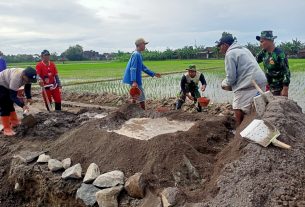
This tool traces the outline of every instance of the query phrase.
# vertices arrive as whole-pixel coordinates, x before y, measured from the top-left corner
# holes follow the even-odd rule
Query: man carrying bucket
[[[132,54],[126,67],[125,73],[123,79],[123,83],[128,84],[131,86],[131,92],[130,90],[131,95],[135,93],[136,97],[134,95],[133,99],[139,101],[140,105],[143,110],[145,110],[145,93],[142,85],[142,71],[152,77],[156,77],[159,78],[162,76],[158,73],[155,73],[147,68],[143,63],[143,60],[141,52],[145,50],[146,46],[148,43],[142,38],[140,38],[135,41],[136,49]]]
[[[265,88],[266,84],[266,78],[264,73],[261,69],[252,53],[246,48],[236,43],[235,38],[230,34],[224,34],[219,41],[216,42],[219,49],[222,54],[225,54],[225,64],[226,78],[221,85],[224,90],[232,90],[234,94],[233,109],[235,113],[236,121],[236,125],[239,126],[243,120],[245,114],[249,113],[251,109],[251,105],[254,97],[259,93],[254,86],[252,81],[255,81],[261,88]]]
[[[181,89],[180,96],[176,103],[176,110],[181,109],[181,108],[187,97],[191,100],[195,102],[193,103],[196,104],[197,103],[197,99],[201,97],[201,96],[198,85],[200,81],[202,85],[201,87],[201,91],[204,92],[206,88],[206,81],[204,75],[196,70],[196,66],[195,65],[191,65],[186,69],[188,72],[182,76],[181,82],[180,85]],[[198,102],[198,106],[196,108],[197,111],[200,112],[202,111],[202,107]]]

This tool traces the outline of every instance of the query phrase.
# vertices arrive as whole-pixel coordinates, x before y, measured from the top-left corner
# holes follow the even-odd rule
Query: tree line
[[[168,48],[163,51],[152,51],[148,50],[143,53],[144,60],[167,60],[190,59],[196,59],[215,58],[213,59],[223,58],[223,55],[220,54],[216,46],[211,47],[199,46],[187,46],[177,49],[172,49]],[[56,53],[51,53],[51,59],[54,61],[67,61],[65,60],[74,61],[97,60],[109,60],[128,61],[131,53],[127,52],[119,51],[115,53],[105,53],[101,54],[98,52],[92,50],[88,51],[84,51],[82,46],[78,45],[70,46],[69,48],[59,55]],[[305,43],[304,43],[297,39],[292,39],[292,41],[285,42],[281,42],[278,46],[282,48],[289,58],[296,58],[300,57],[299,54],[300,51],[305,49]],[[16,55],[4,55],[4,57],[8,63],[31,62],[40,60],[40,55],[38,54],[33,55],[23,54]],[[258,43],[247,43],[246,46],[255,56],[261,49]]]

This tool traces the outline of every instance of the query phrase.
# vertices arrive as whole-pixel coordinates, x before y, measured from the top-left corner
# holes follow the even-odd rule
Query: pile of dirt
[[[76,191],[82,181],[64,181],[59,178],[61,173],[51,174],[42,166],[38,166],[34,164],[26,166],[20,172],[20,180],[25,183],[27,190],[20,193],[13,191],[14,183],[8,183],[13,154],[25,149],[34,150],[46,150],[53,157],[60,160],[69,157],[73,163],[81,163],[83,171],[93,162],[99,166],[102,173],[117,170],[122,170],[127,178],[138,172],[142,172],[149,185],[151,191],[158,194],[163,188],[177,186],[186,194],[189,205],[193,207],[222,206],[245,206],[249,207],[278,206],[305,206],[305,117],[301,109],[295,102],[282,98],[278,98],[269,104],[262,119],[272,123],[279,129],[282,135],[278,139],[292,146],[292,150],[286,150],[271,146],[264,148],[256,144],[251,143],[240,137],[239,133],[255,118],[255,114],[249,115],[236,131],[235,138],[232,133],[234,123],[230,105],[215,106],[205,113],[193,113],[171,110],[160,113],[155,110],[142,111],[137,105],[126,104],[102,119],[89,120],[88,116],[84,116],[84,111],[78,113],[48,114],[37,114],[38,124],[34,130],[21,134],[25,129],[20,130],[17,138],[0,138],[0,185],[4,187],[0,188],[0,206],[83,206],[74,199]],[[194,122],[194,126],[187,131],[160,135],[148,140],[139,140],[118,134],[112,131],[121,128],[126,121],[135,118],[164,118],[169,120]],[[52,119],[58,119],[60,125],[52,125]],[[51,134],[38,134],[32,131],[45,131]]]
[[[285,150],[272,146],[264,148],[256,144],[245,142],[239,135],[234,139],[233,143],[218,156],[232,160],[224,168],[217,182],[219,189],[219,194],[209,202],[197,206],[246,206],[250,207],[279,206],[305,206],[305,133],[305,117],[300,107],[293,101],[282,98],[278,98],[269,104],[267,110],[262,119],[272,123],[280,130],[282,134],[278,139],[293,146],[291,150]],[[254,117],[252,117],[245,121],[239,131],[246,127]]]
[[[127,177],[141,171],[147,178],[151,186],[155,189],[159,189],[170,186],[179,186],[187,192],[190,200],[197,201],[211,193],[209,189],[204,190],[206,183],[209,183],[211,173],[213,172],[216,155],[223,149],[233,136],[230,131],[233,125],[232,117],[228,116],[202,116],[202,114],[192,114],[173,111],[166,113],[146,112],[139,110],[138,105],[126,105],[119,110],[111,114],[107,117],[101,120],[87,123],[67,135],[60,138],[50,147],[50,154],[59,158],[70,157],[75,162],[83,163],[84,169],[91,163],[94,162],[99,165],[102,173],[114,170],[122,170]],[[163,116],[171,120],[185,120],[197,122],[188,132],[179,132],[168,134],[159,135],[147,141],[139,140],[120,135],[113,132],[109,132],[109,129],[119,129],[125,121],[131,118],[147,117],[154,118]],[[194,194],[194,189],[201,189],[196,192]]]

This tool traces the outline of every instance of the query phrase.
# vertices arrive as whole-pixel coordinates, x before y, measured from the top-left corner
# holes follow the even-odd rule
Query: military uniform
[[[188,94],[189,92],[194,99],[194,103],[196,104],[197,103],[197,99],[201,97],[201,95],[199,91],[199,89],[198,85],[200,81],[202,85],[206,85],[206,81],[205,78],[203,74],[199,72],[196,72],[196,76],[194,77],[190,77],[189,73],[185,73],[182,77],[180,85],[181,89],[180,96],[176,104],[176,109],[181,109],[182,106],[186,99],[187,92]],[[194,65],[190,65],[188,69],[185,70],[192,70],[196,71],[196,66]],[[200,112],[202,110],[200,105],[198,103],[197,110]]]
[[[273,52],[270,53],[264,50],[260,52],[257,56],[257,59],[258,63],[263,63],[264,67],[264,71],[267,79],[270,90],[274,95],[281,95],[281,92],[284,86],[289,86],[290,82],[290,72],[288,62],[288,60],[285,54],[280,48],[276,47]],[[277,37],[272,35],[272,31],[263,31],[261,36],[257,36],[256,40],[260,40],[262,38],[273,40]]]

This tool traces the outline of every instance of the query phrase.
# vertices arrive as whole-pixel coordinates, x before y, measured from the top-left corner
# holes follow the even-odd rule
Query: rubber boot
[[[21,123],[22,122],[18,119],[17,114],[15,111],[13,112],[11,112],[10,115],[10,123],[12,128],[19,126]]]
[[[200,104],[198,103],[197,107],[196,108],[197,112],[202,112],[202,108]]]
[[[140,106],[144,111],[146,109],[145,104],[145,102],[140,102]]]
[[[182,100],[178,100],[176,103],[176,110],[182,109],[181,108],[183,104],[183,101]]]
[[[61,103],[55,103],[55,110],[57,111],[61,111]]]
[[[16,134],[12,129],[11,125],[10,124],[10,116],[1,116],[2,124],[4,128],[3,127],[3,132],[5,136],[14,136]]]

